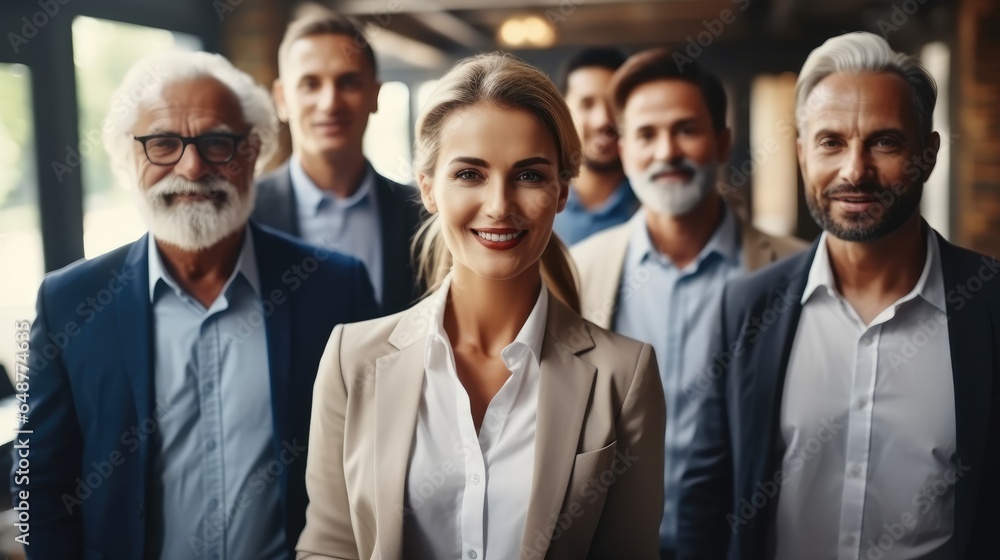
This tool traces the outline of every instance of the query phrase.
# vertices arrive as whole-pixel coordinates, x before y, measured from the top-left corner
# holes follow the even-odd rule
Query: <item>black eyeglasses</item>
[[[202,160],[211,164],[221,164],[230,162],[235,155],[238,143],[246,138],[247,134],[236,134],[217,132],[191,137],[186,137],[174,134],[158,134],[143,136],[134,136],[134,139],[142,144],[146,157],[152,164],[166,166],[176,164],[181,158],[187,145],[193,144]]]

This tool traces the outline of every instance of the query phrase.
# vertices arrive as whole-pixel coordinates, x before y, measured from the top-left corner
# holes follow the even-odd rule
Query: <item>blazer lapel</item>
[[[391,351],[375,360],[375,405],[374,434],[376,513],[376,530],[380,557],[384,559],[401,558],[403,550],[403,517],[405,513],[405,499],[406,477],[424,380],[424,352],[429,320],[433,320],[434,306],[440,298],[430,297],[404,313],[387,341],[396,351]]]
[[[583,280],[585,293],[594,294],[594,297],[586,298],[590,305],[582,314],[599,326],[605,329],[612,329],[618,312],[618,298],[630,239],[633,228],[626,222],[612,233],[607,241],[607,245],[599,251],[602,255],[610,255],[611,259],[607,263],[607,273],[596,273]],[[611,314],[605,311],[610,308],[605,305],[607,301],[611,302]]]
[[[410,233],[406,231],[406,217],[400,206],[400,193],[394,192],[395,186],[389,183],[384,177],[372,171],[375,175],[375,184],[382,243],[382,281],[384,297],[383,307],[386,311],[394,312],[405,307],[413,299],[412,274],[405,269],[410,260],[409,249]]]
[[[148,233],[133,244],[126,257],[122,276],[130,280],[116,301],[118,326],[121,339],[121,354],[132,390],[138,422],[153,417],[153,392],[152,387],[154,325],[152,319],[149,289],[148,250]],[[140,438],[139,453],[141,480],[135,494],[136,501],[143,507],[146,495],[145,483],[150,463],[150,443],[148,438]],[[139,534],[136,550],[143,550],[143,535]]]
[[[953,460],[960,481],[956,486],[954,531],[956,558],[964,558],[971,530],[975,526],[974,514],[980,498],[979,490],[983,476],[984,456],[987,448],[991,416],[998,412],[990,410],[993,387],[992,357],[982,349],[993,348],[995,336],[988,307],[959,297],[949,297],[946,302],[955,399],[957,452]],[[959,261],[962,255],[952,246],[937,235],[940,250],[945,287],[964,285],[976,272],[977,260],[971,266]]]
[[[149,289],[148,258],[148,233],[133,244],[126,258],[123,276],[135,279],[126,285],[121,297],[117,299],[117,313],[122,342],[123,359],[130,379],[138,417],[140,419],[151,417],[153,396],[151,390],[153,353],[151,342],[153,338]]]
[[[293,405],[290,401],[291,359],[292,299],[284,305],[274,305],[271,313],[265,317],[264,323],[267,345],[271,399],[272,421],[274,428],[274,445],[276,454],[281,452],[281,442],[293,437],[288,414],[289,407]],[[271,238],[252,223],[251,228],[260,277],[261,290],[262,294],[269,294],[282,286],[278,275],[288,267],[274,260],[275,251],[271,246]],[[283,499],[287,493],[282,492]],[[284,474],[282,480],[284,485]]]
[[[800,257],[783,282],[772,290],[761,306],[751,312],[764,321],[768,310],[774,310],[777,316],[773,325],[763,332],[755,343],[757,368],[749,373],[749,379],[740,380],[734,389],[739,391],[736,402],[743,404],[742,424],[751,427],[743,431],[743,441],[738,444],[751,456],[759,458],[755,467],[745,473],[747,488],[751,488],[754,480],[761,480],[765,472],[771,472],[776,455],[773,438],[777,432],[780,415],[780,407],[789,359],[802,309],[801,299],[818,245],[817,241],[809,253]],[[763,446],[758,447],[754,441],[763,434]],[[743,329],[747,328],[747,317],[743,319]],[[753,453],[751,449],[761,449],[762,453]]]
[[[540,383],[537,407],[535,453],[531,491],[521,549],[521,558],[540,558],[545,556],[565,497],[578,447],[580,435],[597,368],[576,355],[595,346],[588,329],[582,319],[555,298],[550,296],[545,338],[540,363]]]

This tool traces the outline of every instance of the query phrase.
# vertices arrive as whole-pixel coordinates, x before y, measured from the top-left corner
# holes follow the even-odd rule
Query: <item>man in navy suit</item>
[[[1000,524],[1000,299],[1000,261],[949,244],[922,219],[919,211],[922,187],[934,166],[941,138],[931,128],[937,87],[917,61],[892,51],[883,38],[867,33],[852,33],[831,39],[810,54],[797,81],[798,154],[810,212],[825,231],[810,250],[726,286],[721,321],[723,350],[702,378],[706,399],[681,489],[679,557],[687,559],[766,559],[975,560],[996,556],[996,529]]]
[[[415,189],[395,182],[377,173],[362,153],[362,142],[370,114],[377,111],[380,86],[375,55],[364,35],[351,21],[320,8],[289,25],[278,51],[279,78],[273,83],[273,93],[280,119],[288,124],[294,153],[289,161],[258,181],[254,220],[301,238],[307,242],[356,257],[364,262],[371,278],[377,300],[387,315],[407,308],[419,294],[409,246],[421,223],[423,207]]]
[[[105,131],[105,144],[117,173],[131,185],[149,233],[140,240],[89,261],[76,263],[48,276],[41,286],[30,339],[31,369],[25,444],[30,450],[30,469],[13,472],[14,491],[31,506],[27,556],[38,559],[155,558],[265,559],[290,558],[303,525],[307,499],[304,480],[313,381],[326,341],[335,324],[371,318],[377,311],[367,274],[360,261],[304,244],[248,221],[254,201],[254,166],[271,151],[277,123],[266,92],[219,55],[184,53],[146,59],[132,68],[113,99]]]

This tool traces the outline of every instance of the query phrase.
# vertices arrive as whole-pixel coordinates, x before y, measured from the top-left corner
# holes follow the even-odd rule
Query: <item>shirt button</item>
[[[866,397],[860,397],[857,402],[857,408],[859,409],[863,409],[867,406],[869,401]]]
[[[209,507],[212,511],[218,507],[218,500],[212,498],[209,503]]]
[[[480,476],[478,475],[472,475],[471,480],[474,485],[478,485],[480,482]]]
[[[479,556],[478,555],[475,550],[469,550],[467,555],[468,557],[469,558],[474,560],[475,559]]]
[[[870,335],[869,335],[864,338],[863,339],[862,341],[865,346],[872,346],[872,345],[874,341],[874,336]]]
[[[860,476],[862,470],[861,466],[858,465],[854,465],[850,468],[849,472],[850,476],[855,478]]]
[[[214,388],[214,383],[211,381],[207,381],[204,386],[206,392],[211,392]]]
[[[216,442],[213,440],[209,440],[211,441],[208,441],[206,446],[208,450],[209,451],[213,451],[216,447]]]

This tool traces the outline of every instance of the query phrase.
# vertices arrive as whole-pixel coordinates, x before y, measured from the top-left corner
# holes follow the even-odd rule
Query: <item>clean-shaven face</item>
[[[299,38],[291,44],[281,68],[281,76],[274,86],[274,96],[279,117],[289,125],[293,147],[296,153],[323,158],[360,151],[369,115],[377,110],[377,101],[380,85],[369,62],[350,36],[324,34]]]

